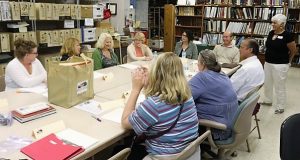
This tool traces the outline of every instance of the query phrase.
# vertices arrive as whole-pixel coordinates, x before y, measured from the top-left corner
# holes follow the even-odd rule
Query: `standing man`
[[[213,51],[215,53],[217,60],[221,65],[222,63],[222,67],[226,67],[226,66],[230,67],[232,64],[232,67],[236,66],[236,64],[238,64],[240,59],[239,50],[236,46],[235,48],[235,44],[232,44],[233,36],[231,32],[224,32],[223,37],[223,44],[219,45],[216,45]]]
[[[238,100],[240,102],[242,102],[249,92],[250,92],[257,87],[263,84],[265,76],[263,68],[261,63],[257,57],[257,55],[259,52],[259,46],[255,39],[245,39],[241,44],[239,49],[241,58],[244,60],[239,63],[243,66],[240,68],[232,75],[231,80],[233,87],[237,94]]]

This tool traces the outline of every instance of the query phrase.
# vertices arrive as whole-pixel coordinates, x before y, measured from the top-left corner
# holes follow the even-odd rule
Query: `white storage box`
[[[82,40],[83,42],[87,42],[96,41],[96,28],[82,28]]]

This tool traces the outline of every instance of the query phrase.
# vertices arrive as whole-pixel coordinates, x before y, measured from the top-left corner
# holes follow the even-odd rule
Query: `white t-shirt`
[[[47,74],[44,68],[39,60],[37,59],[36,58],[34,62],[32,62],[32,72],[30,75],[22,63],[16,58],[13,59],[13,60],[9,62],[6,68],[5,73],[5,79],[6,89],[4,90],[9,90],[19,88],[25,88],[32,87],[40,85],[46,80],[47,76]]]

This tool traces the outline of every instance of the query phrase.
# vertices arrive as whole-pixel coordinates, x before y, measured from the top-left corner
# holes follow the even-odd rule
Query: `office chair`
[[[242,102],[238,107],[238,109],[234,117],[233,121],[232,136],[229,138],[225,140],[213,140],[212,135],[211,133],[208,138],[208,140],[211,147],[219,149],[218,150],[218,155],[217,153],[218,158],[223,159],[225,159],[231,155],[235,150],[235,148],[246,140],[250,132],[251,128],[252,119],[252,115],[254,108],[257,103],[259,98],[259,94],[256,92]],[[221,129],[225,130],[226,129],[226,125],[208,120],[199,120],[199,124],[206,127],[208,131],[212,129],[211,128],[217,129]]]
[[[116,154],[112,157],[107,160],[127,160],[127,158],[129,155],[131,151],[131,149],[130,148],[126,148],[122,150]]]
[[[300,114],[298,113],[299,114],[295,114],[289,117],[282,123],[280,133],[280,154],[281,160],[299,160],[300,156],[299,148],[298,147],[300,143],[300,127],[299,129],[300,123]]]

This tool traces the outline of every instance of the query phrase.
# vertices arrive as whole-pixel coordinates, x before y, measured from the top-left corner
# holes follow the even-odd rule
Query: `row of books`
[[[279,6],[277,5],[282,5],[284,4],[284,0],[208,0],[207,3],[210,4],[226,4],[243,5],[247,5],[249,6],[254,4],[257,5],[274,5]]]
[[[252,13],[252,9],[250,8],[230,8],[230,17],[236,19],[253,19]]]
[[[229,31],[233,33],[240,33],[251,34],[252,29],[251,28],[251,22],[230,22],[228,26],[227,27],[226,31]]]
[[[223,43],[222,34],[214,34],[207,33],[203,34],[203,36],[202,43],[205,44],[212,45],[216,45],[222,43]]]
[[[206,20],[205,22],[204,20],[204,31],[209,32],[225,32],[226,28],[226,21],[217,20],[217,21],[210,20]]]
[[[271,31],[272,27],[270,23],[262,22],[257,22],[255,25],[254,29],[253,34],[264,35],[269,35],[267,34]]]
[[[225,18],[227,17],[227,13],[228,7],[205,7],[205,13],[204,13],[206,18]]]
[[[178,7],[178,12],[177,12],[179,16],[194,16],[195,14],[194,7]]]
[[[293,23],[288,23],[286,27],[286,29],[287,31],[297,33],[295,32],[300,32],[300,23],[295,23],[291,24]]]
[[[300,0],[290,0],[288,4],[289,7],[292,8],[296,8],[300,7]]]
[[[254,11],[254,19],[269,20],[271,20],[272,17],[277,14],[283,14],[283,8],[255,8]]]

